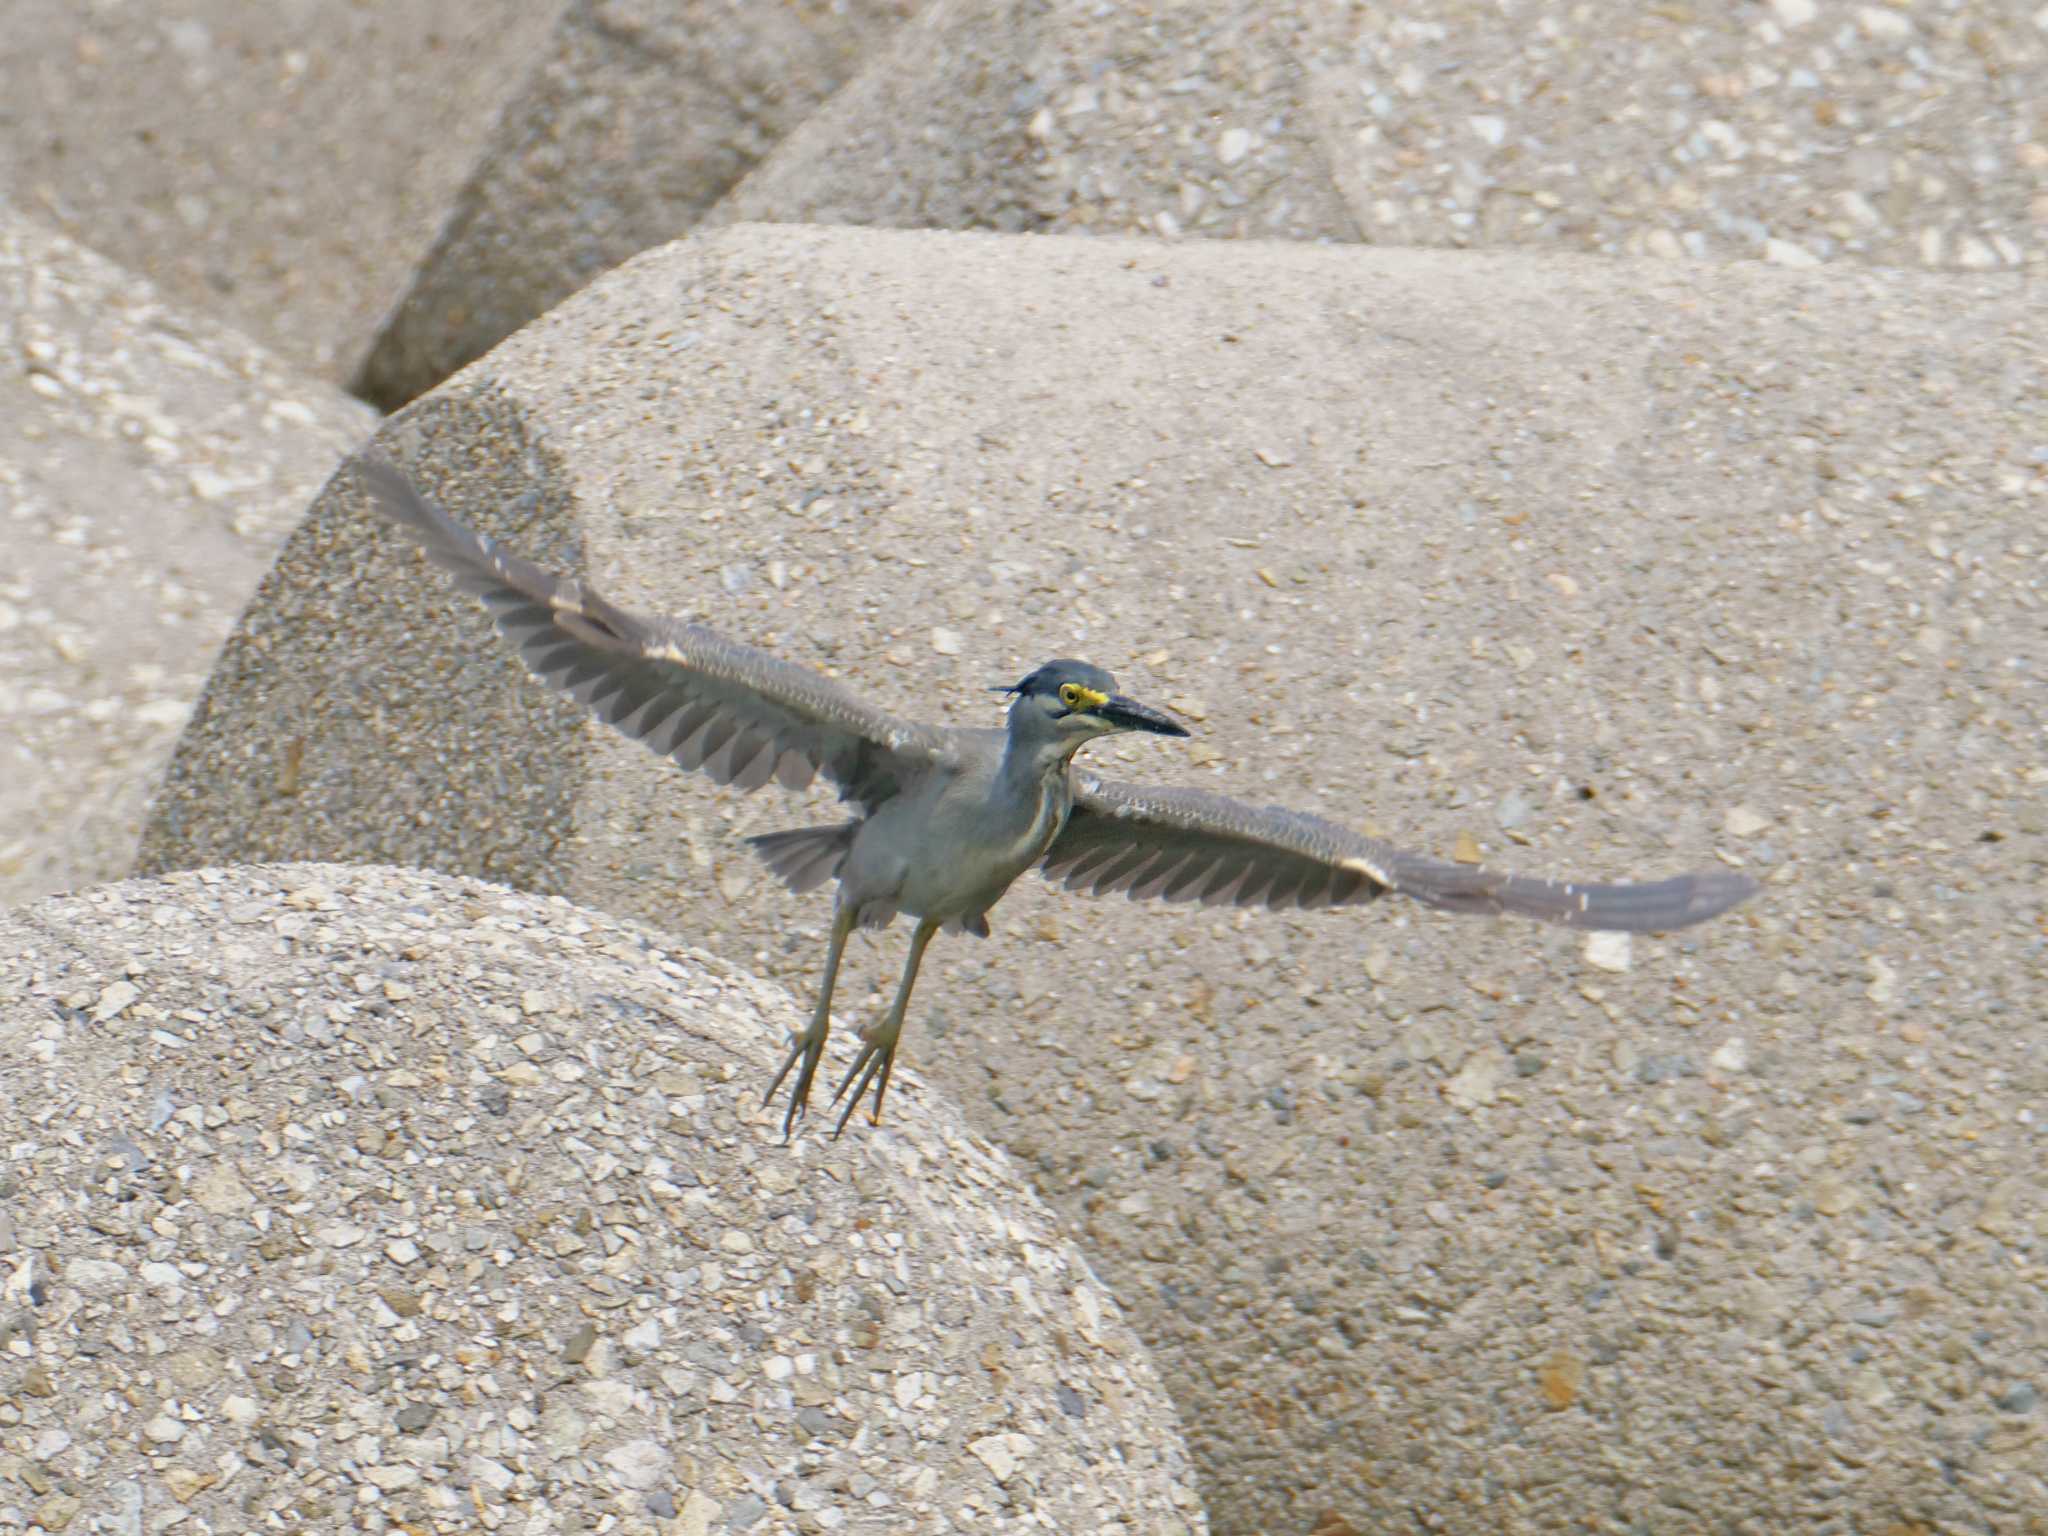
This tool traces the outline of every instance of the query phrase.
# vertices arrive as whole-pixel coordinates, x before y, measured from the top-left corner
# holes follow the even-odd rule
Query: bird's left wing
[[[1370,902],[1391,891],[1445,912],[1478,914],[1511,913],[1576,928],[1648,932],[1679,928],[1711,918],[1753,894],[1756,882],[1734,872],[1711,872],[1640,884],[1601,884],[1542,880],[1427,858],[1311,815],[1274,807],[1260,808],[1202,790],[1121,785],[1075,771],[1073,813],[1041,862],[1045,876],[1082,892],[1222,905],[1312,908]]]
[[[637,616],[611,604],[578,580],[556,575],[510,553],[422,496],[403,472],[380,456],[364,455],[356,468],[377,513],[413,537],[459,588],[477,597],[528,667],[544,683],[586,705],[598,719],[689,770],[701,769],[716,781],[750,791],[772,780],[802,790],[820,773],[866,809],[898,792],[903,782],[947,754],[945,735],[866,704],[817,673],[683,620]]]

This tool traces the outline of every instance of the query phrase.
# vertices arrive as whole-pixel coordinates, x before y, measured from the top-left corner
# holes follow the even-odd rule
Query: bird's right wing
[[[687,769],[701,769],[716,781],[751,791],[774,779],[789,789],[803,789],[820,773],[868,811],[948,752],[944,733],[873,708],[817,673],[679,619],[642,617],[619,609],[577,580],[556,575],[502,549],[494,540],[465,526],[422,495],[400,469],[381,456],[364,455],[356,467],[376,512],[411,536],[460,589],[477,597],[536,678],[588,707],[595,717]]]
[[[1043,858],[1043,872],[1051,879],[1091,894],[1277,908],[1362,904],[1392,892],[1446,912],[1476,914],[1512,913],[1575,928],[1649,932],[1679,928],[1711,918],[1754,893],[1756,882],[1734,872],[1711,872],[1640,884],[1593,884],[1517,876],[1417,855],[1317,817],[1276,807],[1258,808],[1208,791],[1115,784],[1076,771],[1072,815]]]

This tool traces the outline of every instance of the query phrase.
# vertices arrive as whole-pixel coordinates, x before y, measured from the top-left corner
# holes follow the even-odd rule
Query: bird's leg
[[[882,1102],[888,1085],[905,1012],[926,946],[940,926],[936,919],[920,919],[911,940],[908,956],[895,999],[885,1018],[861,1030],[863,1049],[832,1098],[835,1104],[853,1084],[853,1091],[834,1131],[835,1139],[842,1131],[872,1081],[875,1086],[871,1123],[879,1125]]]
[[[790,1053],[768,1088],[762,1104],[768,1105],[793,1067],[801,1060],[803,1065],[792,1092],[784,1123],[785,1142],[790,1137],[796,1119],[806,1110],[809,1092],[829,1032],[830,1006],[842,952],[855,923],[855,910],[849,903],[836,907],[817,1001],[809,1027],[793,1037]]]

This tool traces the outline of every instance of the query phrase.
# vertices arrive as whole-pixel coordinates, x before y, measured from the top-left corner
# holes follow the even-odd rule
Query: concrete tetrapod
[[[1010,1163],[929,1096],[919,1126],[880,1137],[783,1148],[753,1086],[793,1015],[788,996],[723,962],[567,903],[425,872],[285,865],[208,871],[107,886],[0,915],[0,1121],[8,1151],[0,1216],[9,1352],[0,1391],[0,1524],[48,1529],[360,1530],[611,1529],[653,1536],[747,1530],[943,1533],[966,1529],[1196,1536],[1205,1529],[1171,1406],[1118,1309]]]

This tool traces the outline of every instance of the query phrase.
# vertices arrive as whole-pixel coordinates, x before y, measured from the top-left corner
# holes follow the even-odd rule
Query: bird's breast
[[[989,841],[1001,847],[1001,862],[1010,867],[1009,879],[1027,869],[1039,859],[1057,836],[1070,810],[1071,794],[1063,774],[1041,780],[1034,795],[1025,801],[1025,814],[1019,818],[1014,802],[1003,819],[1009,826],[987,828],[993,835]]]
[[[1063,765],[1060,771],[1047,777],[1043,782],[1036,814],[1033,821],[1029,841],[1030,854],[1027,863],[1036,862],[1058,835],[1071,811],[1072,799],[1071,788]]]

